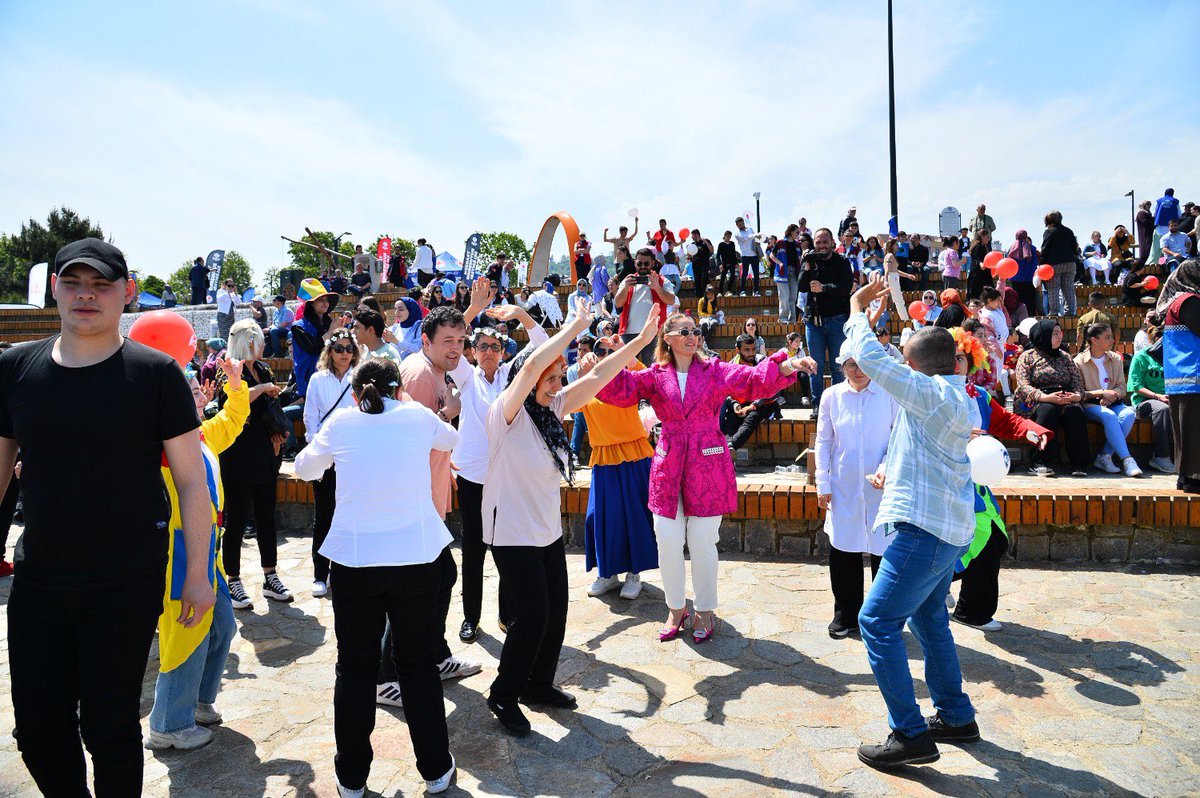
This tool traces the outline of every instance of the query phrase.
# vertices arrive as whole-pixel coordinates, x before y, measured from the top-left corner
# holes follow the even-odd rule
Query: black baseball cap
[[[55,276],[60,275],[69,266],[79,263],[92,267],[108,280],[128,279],[129,273],[125,259],[121,251],[113,245],[98,238],[90,237],[67,244],[59,250],[55,257]]]

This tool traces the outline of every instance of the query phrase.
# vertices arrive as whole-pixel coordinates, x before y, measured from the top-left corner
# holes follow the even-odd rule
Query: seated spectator
[[[697,312],[700,326],[703,331],[706,345],[710,339],[715,328],[724,323],[724,313],[720,310],[717,289],[711,285],[705,287],[705,294],[698,302]]]
[[[422,349],[421,332],[421,323],[423,319],[420,306],[417,301],[409,297],[403,297],[394,303],[394,322],[389,331],[395,340],[394,344],[401,359]]]
[[[1120,337],[1115,318],[1105,311],[1108,305],[1105,297],[1101,292],[1092,292],[1088,298],[1088,310],[1079,316],[1078,323],[1078,334],[1077,343],[1078,351],[1082,352],[1087,347],[1085,334],[1089,325],[1099,324],[1110,327],[1114,337],[1114,341],[1119,341]]]
[[[1135,409],[1128,404],[1123,358],[1113,351],[1114,340],[1111,328],[1106,324],[1088,324],[1085,333],[1085,344],[1074,360],[1084,381],[1085,399],[1082,408],[1086,417],[1101,424],[1105,432],[1106,441],[1093,465],[1106,473],[1119,473],[1123,470],[1127,477],[1141,476],[1142,472],[1134,458],[1130,455],[1127,440],[1135,419]],[[1114,463],[1114,453],[1121,462],[1121,468]]]
[[[750,337],[754,344],[756,354],[760,356],[766,356],[766,345],[765,341],[758,333],[757,321],[753,316],[745,320],[742,334]]]
[[[464,314],[470,305],[470,286],[464,281],[460,280],[455,285],[452,294],[452,306]],[[468,323],[472,321],[467,319]]]
[[[377,312],[364,305],[360,305],[354,315],[354,324],[353,329],[354,335],[361,349],[361,355],[364,360],[372,358],[381,358],[389,360],[399,366],[402,357],[395,346],[383,340],[385,325],[384,317]]]
[[[1160,246],[1167,270],[1172,271],[1189,256],[1190,240],[1186,234],[1180,231],[1180,224],[1177,219],[1171,221],[1168,225],[1168,233],[1160,238]]]
[[[913,326],[917,329],[927,325],[934,325],[942,311],[942,308],[938,300],[938,295],[932,290],[924,290],[922,296],[922,302],[926,308],[925,318],[923,322],[913,319]]]
[[[869,279],[871,274],[883,274],[884,268],[884,250],[876,236],[868,236],[862,252],[862,272],[865,279]]]
[[[254,297],[250,301],[251,318],[259,327],[265,333],[270,321],[270,315],[264,305],[262,299],[258,297]]]
[[[1108,242],[1108,257],[1112,264],[1112,281],[1115,285],[1121,274],[1135,260],[1134,251],[1134,239],[1124,225],[1117,225]]]
[[[941,310],[933,325],[949,329],[956,327],[961,327],[963,322],[970,316],[967,307],[963,302],[959,291],[953,288],[949,288],[942,291],[939,298],[941,306]]]
[[[1122,307],[1143,307],[1147,305],[1153,306],[1155,302],[1154,294],[1148,294],[1144,286],[1146,277],[1141,274],[1146,265],[1138,259],[1129,264],[1128,270],[1122,275],[1120,283],[1122,287]]]
[[[565,326],[571,324],[581,307],[592,310],[594,304],[590,282],[584,278],[580,278],[577,282],[575,291],[567,297],[567,313],[564,322]],[[582,417],[582,413],[578,414]]]
[[[759,426],[766,420],[774,418],[782,418],[780,406],[780,394],[768,398],[746,402],[737,397],[726,398],[721,410],[720,423],[722,432],[730,438],[729,444],[733,452],[741,449]],[[764,360],[765,356],[757,352],[754,339],[749,333],[742,333],[736,340],[737,352],[730,363],[753,366]]]
[[[1091,235],[1091,243],[1083,248],[1084,265],[1090,276],[1093,284],[1110,284],[1110,275],[1112,268],[1112,263],[1108,256],[1106,246],[1102,243],[1100,231],[1093,231]],[[1103,283],[1098,281],[1098,274],[1103,276]]]
[[[266,331],[266,357],[283,357],[287,355],[290,332],[295,320],[294,312],[286,306],[285,297],[281,294],[275,296],[273,300],[274,309],[270,325]]]
[[[340,268],[335,271],[334,275],[330,278],[328,287],[330,291],[339,295],[346,293],[347,288],[349,284]]]
[[[372,284],[372,280],[363,262],[356,262],[354,268],[354,272],[351,277],[347,288],[350,294],[360,298],[369,292]]]
[[[216,379],[216,375],[220,369],[219,360],[226,355],[226,342],[220,338],[209,338],[206,343],[207,357],[200,368],[198,380],[201,386]]]
[[[1029,332],[1030,347],[1018,358],[1016,372],[1016,399],[1030,408],[1026,416],[1052,432],[1062,428],[1062,435],[1055,435],[1044,448],[1031,450],[1030,474],[1043,477],[1055,476],[1052,465],[1059,456],[1059,441],[1065,439],[1073,476],[1086,476],[1089,454],[1086,418],[1081,407],[1084,391],[1082,376],[1074,361],[1061,349],[1063,337],[1061,326],[1053,318],[1035,322]]]
[[[785,347],[790,357],[806,357],[808,355],[799,332],[789,332],[786,337]],[[799,396],[801,405],[809,408],[812,404],[811,386],[808,380],[801,379],[796,382],[796,392]]]
[[[177,298],[173,290],[169,284],[165,285],[164,286],[161,299],[162,299],[164,308],[174,308],[177,304]]]
[[[523,306],[543,328],[558,328],[563,322],[563,315],[557,297],[555,282],[548,279],[540,289],[530,294],[528,299]]]
[[[437,281],[432,281],[426,288],[426,295],[427,297],[426,306],[429,311],[433,310],[444,305],[451,305],[453,300],[445,298],[442,285]]]
[[[907,362],[904,356],[891,342],[891,336],[890,332],[886,326],[877,326],[876,331],[876,337],[880,344],[890,356],[898,362],[903,363]],[[796,335],[796,333],[790,333],[789,335]]]
[[[1005,286],[1003,290],[1002,304],[1007,315],[1010,328],[1013,328],[1030,316],[1025,303],[1021,301],[1019,292],[1011,286]]]
[[[1174,442],[1168,397],[1165,393],[1165,383],[1163,363],[1163,347],[1160,342],[1161,332],[1160,327],[1150,326],[1145,333],[1150,342],[1149,346],[1135,353],[1131,363],[1127,386],[1138,418],[1150,418],[1152,425],[1153,456],[1149,462],[1150,467],[1163,473],[1174,473],[1175,468],[1173,460]]]
[[[1143,323],[1135,336],[1133,348],[1135,356],[1139,352],[1150,347],[1153,342],[1149,335],[1151,329],[1160,328],[1160,323],[1155,311],[1153,308],[1148,308],[1145,313]],[[1131,393],[1135,390],[1130,386]],[[1159,335],[1161,338],[1161,330],[1159,329]]]

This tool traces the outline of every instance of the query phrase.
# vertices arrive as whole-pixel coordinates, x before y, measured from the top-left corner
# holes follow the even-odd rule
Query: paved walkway
[[[813,562],[770,562],[727,558],[722,564],[721,599],[725,624],[711,644],[657,643],[651,637],[665,615],[655,573],[639,601],[588,598],[581,554],[569,556],[573,602],[558,677],[580,699],[578,712],[529,713],[535,733],[520,741],[503,734],[483,703],[501,648],[493,620],[496,581],[489,563],[481,643],[452,648],[484,661],[484,674],[445,685],[452,744],[460,768],[457,788],[447,795],[578,796],[1038,795],[1194,795],[1200,792],[1200,580],[1195,573],[1127,568],[1011,568],[1002,574],[1004,632],[986,634],[954,626],[969,692],[978,707],[984,741],[960,748],[943,746],[941,762],[891,775],[867,769],[856,760],[855,746],[887,735],[884,708],[858,640],[832,641],[825,632],[831,602],[825,568]],[[193,753],[146,754],[146,796],[332,796],[334,655],[331,602],[310,598],[309,538],[292,536],[281,546],[280,569],[300,597],[290,607],[265,602],[259,582],[250,585],[256,608],[242,615],[218,705],[226,718],[211,745]],[[401,711],[380,710],[373,740],[376,751],[369,796],[423,795]],[[0,796],[36,795],[11,738],[12,709],[6,697],[0,704]],[[154,672],[147,679],[142,714],[149,712]],[[461,619],[457,602],[450,613],[454,629]],[[0,604],[6,604],[8,583],[0,584]],[[0,654],[7,671],[7,644]]]

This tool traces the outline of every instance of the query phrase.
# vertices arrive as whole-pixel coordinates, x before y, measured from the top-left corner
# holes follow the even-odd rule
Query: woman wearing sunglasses
[[[326,344],[318,360],[318,369],[309,382],[304,411],[305,437],[310,443],[337,409],[355,406],[350,383],[352,371],[359,363],[360,349],[349,329],[342,328],[337,330]],[[315,597],[324,597],[328,592],[329,560],[318,553],[328,534],[335,513],[336,479],[334,469],[331,465],[313,484],[314,505],[314,528],[312,546],[314,573],[312,592]]]
[[[666,626],[658,632],[660,641],[675,639],[687,621],[683,548],[686,541],[691,556],[695,619],[692,632],[695,643],[705,643],[716,629],[718,555],[716,548],[722,515],[737,510],[736,483],[731,453],[719,426],[719,411],[725,399],[735,394],[745,402],[771,397],[795,381],[797,371],[813,372],[816,366],[810,357],[790,357],[784,349],[753,367],[728,363],[701,354],[702,334],[695,321],[685,314],[673,313],[659,333],[654,366],[640,372],[622,371],[597,396],[602,402],[623,407],[635,406],[642,399],[649,401],[663,426],[651,468],[649,500],[658,547],[659,564],[669,613]]]
[[[767,353],[765,340],[758,332],[757,322],[755,318],[752,317],[745,319],[743,332],[753,337],[755,341],[755,354],[765,357]]]

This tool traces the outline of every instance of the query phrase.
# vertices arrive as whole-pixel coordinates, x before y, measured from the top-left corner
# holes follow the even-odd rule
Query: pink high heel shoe
[[[675,626],[665,626],[660,629],[658,633],[658,638],[660,642],[665,642],[676,639],[690,617],[690,612],[684,611],[677,625]]]
[[[706,642],[711,639],[719,627],[721,622],[717,616],[712,615],[712,625],[707,629],[699,627],[693,624],[692,638],[695,644],[700,644]]]

